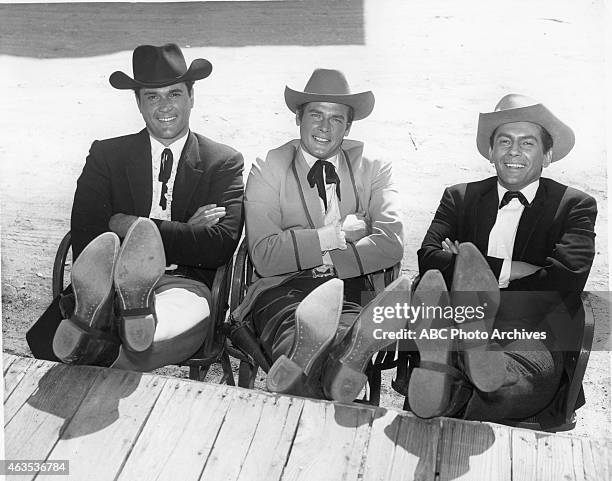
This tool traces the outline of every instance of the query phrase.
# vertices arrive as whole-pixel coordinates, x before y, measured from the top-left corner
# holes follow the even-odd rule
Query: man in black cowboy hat
[[[472,303],[486,307],[479,319],[460,325],[442,321],[421,319],[422,327],[459,327],[466,335],[455,341],[417,341],[422,362],[412,373],[408,394],[411,409],[419,416],[451,415],[480,420],[524,419],[536,415],[543,426],[559,423],[559,407],[554,401],[562,379],[563,350],[570,350],[577,335],[573,318],[581,309],[580,294],[584,288],[594,257],[594,228],[597,211],[595,199],[585,193],[541,176],[544,168],[567,155],[574,145],[574,133],[542,104],[522,95],[508,94],[501,99],[493,112],[480,114],[477,138],[478,151],[494,165],[497,175],[482,181],[456,185],[446,189],[431,225],[418,252],[419,268],[423,282],[431,292],[438,290],[442,302],[452,302],[454,307]],[[451,289],[450,300],[444,292],[447,284]]]
[[[108,79],[114,88],[134,91],[137,105],[147,127],[138,133],[93,143],[77,185],[71,219],[73,260],[71,289],[75,298],[72,306],[63,299],[61,313],[57,299],[27,335],[34,356],[77,364],[96,364],[145,371],[186,359],[212,336],[214,327],[210,319],[211,284],[217,267],[223,265],[233,254],[242,231],[243,158],[237,151],[191,131],[189,125],[190,112],[194,104],[193,82],[210,76],[212,64],[204,59],[195,59],[188,68],[180,48],[176,44],[138,46],[133,53],[133,78],[117,70]]]
[[[399,211],[399,199],[388,162],[363,158],[363,143],[346,139],[353,121],[363,119],[371,113],[375,102],[372,92],[352,94],[343,74],[336,70],[316,69],[302,92],[285,88],[285,103],[294,114],[301,137],[270,151],[264,159],[258,159],[251,169],[245,194],[245,214],[250,256],[259,279],[252,284],[243,302],[232,315],[237,322],[249,322],[260,340],[263,349],[273,364],[267,378],[268,388],[272,391],[353,401],[366,382],[364,370],[373,353],[392,342],[373,338],[372,308],[379,302],[390,302],[393,297],[405,297],[407,289],[407,279],[399,279],[371,305],[362,311],[362,293],[372,289],[371,274],[400,262],[403,254],[403,234]]]

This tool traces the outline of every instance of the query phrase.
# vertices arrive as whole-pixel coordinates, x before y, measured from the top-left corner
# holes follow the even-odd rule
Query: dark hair
[[[353,107],[347,105],[348,109],[347,116],[347,127],[348,127],[352,124],[354,116],[354,111]],[[301,122],[303,115],[306,104],[307,105],[312,102],[310,102],[303,104],[299,105],[296,109],[296,115],[300,120]],[[341,104],[344,105],[346,104]]]
[[[188,80],[190,81],[185,81],[181,83],[185,83],[189,96],[191,97],[193,93],[193,89],[194,81],[192,80]],[[142,87],[135,87],[133,90],[137,99],[140,99],[139,94]]]
[[[535,124],[540,128],[541,138],[542,145],[544,154],[548,153],[553,147],[553,140],[550,134],[545,128],[538,124]],[[490,147],[493,148],[494,139],[497,131],[497,127],[491,135],[490,140]]]

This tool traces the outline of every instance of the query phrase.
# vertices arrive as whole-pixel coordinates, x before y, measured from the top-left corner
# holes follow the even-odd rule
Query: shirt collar
[[[310,154],[304,150],[302,146],[300,146],[300,150],[305,160],[309,167],[312,167],[314,164],[318,159]],[[337,154],[325,160],[331,163],[337,170],[338,166],[338,158],[339,154],[337,152]]]
[[[186,143],[189,132],[188,130],[183,137],[181,137],[168,146],[165,146],[155,138],[149,134],[151,145],[152,160],[155,162],[161,158],[161,154],[165,148],[169,148],[172,152],[174,161],[175,160],[179,159],[183,149]]]
[[[538,189],[540,183],[539,179],[533,182],[522,189],[520,191],[525,197],[530,204],[532,203],[534,199]],[[505,193],[510,190],[503,187],[498,181],[497,185],[498,199],[502,199]]]

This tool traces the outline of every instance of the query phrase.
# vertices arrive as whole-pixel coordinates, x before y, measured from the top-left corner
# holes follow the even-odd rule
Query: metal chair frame
[[[231,259],[224,265],[219,267],[216,271],[211,291],[211,298],[210,315],[215,325],[215,334],[212,345],[211,354],[204,356],[204,344],[194,355],[176,365],[183,366],[189,366],[189,379],[204,381],[211,364],[218,363],[222,366],[223,374],[219,384],[235,385],[233,374],[228,353],[225,349],[225,335],[222,328],[227,309],[231,282],[233,259]],[[68,256],[71,246],[71,235],[70,230],[63,238],[59,246],[54,260],[52,280],[52,290],[53,298],[58,297],[65,288],[64,279]]]

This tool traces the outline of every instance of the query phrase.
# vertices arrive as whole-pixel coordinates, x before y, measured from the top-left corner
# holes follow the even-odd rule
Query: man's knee
[[[155,309],[157,320],[157,324],[154,341],[164,341],[180,335],[180,334],[197,326],[198,324],[208,322],[210,315],[210,308],[209,303],[206,297],[191,290],[178,287],[172,287],[160,291],[156,290],[155,297]]]

